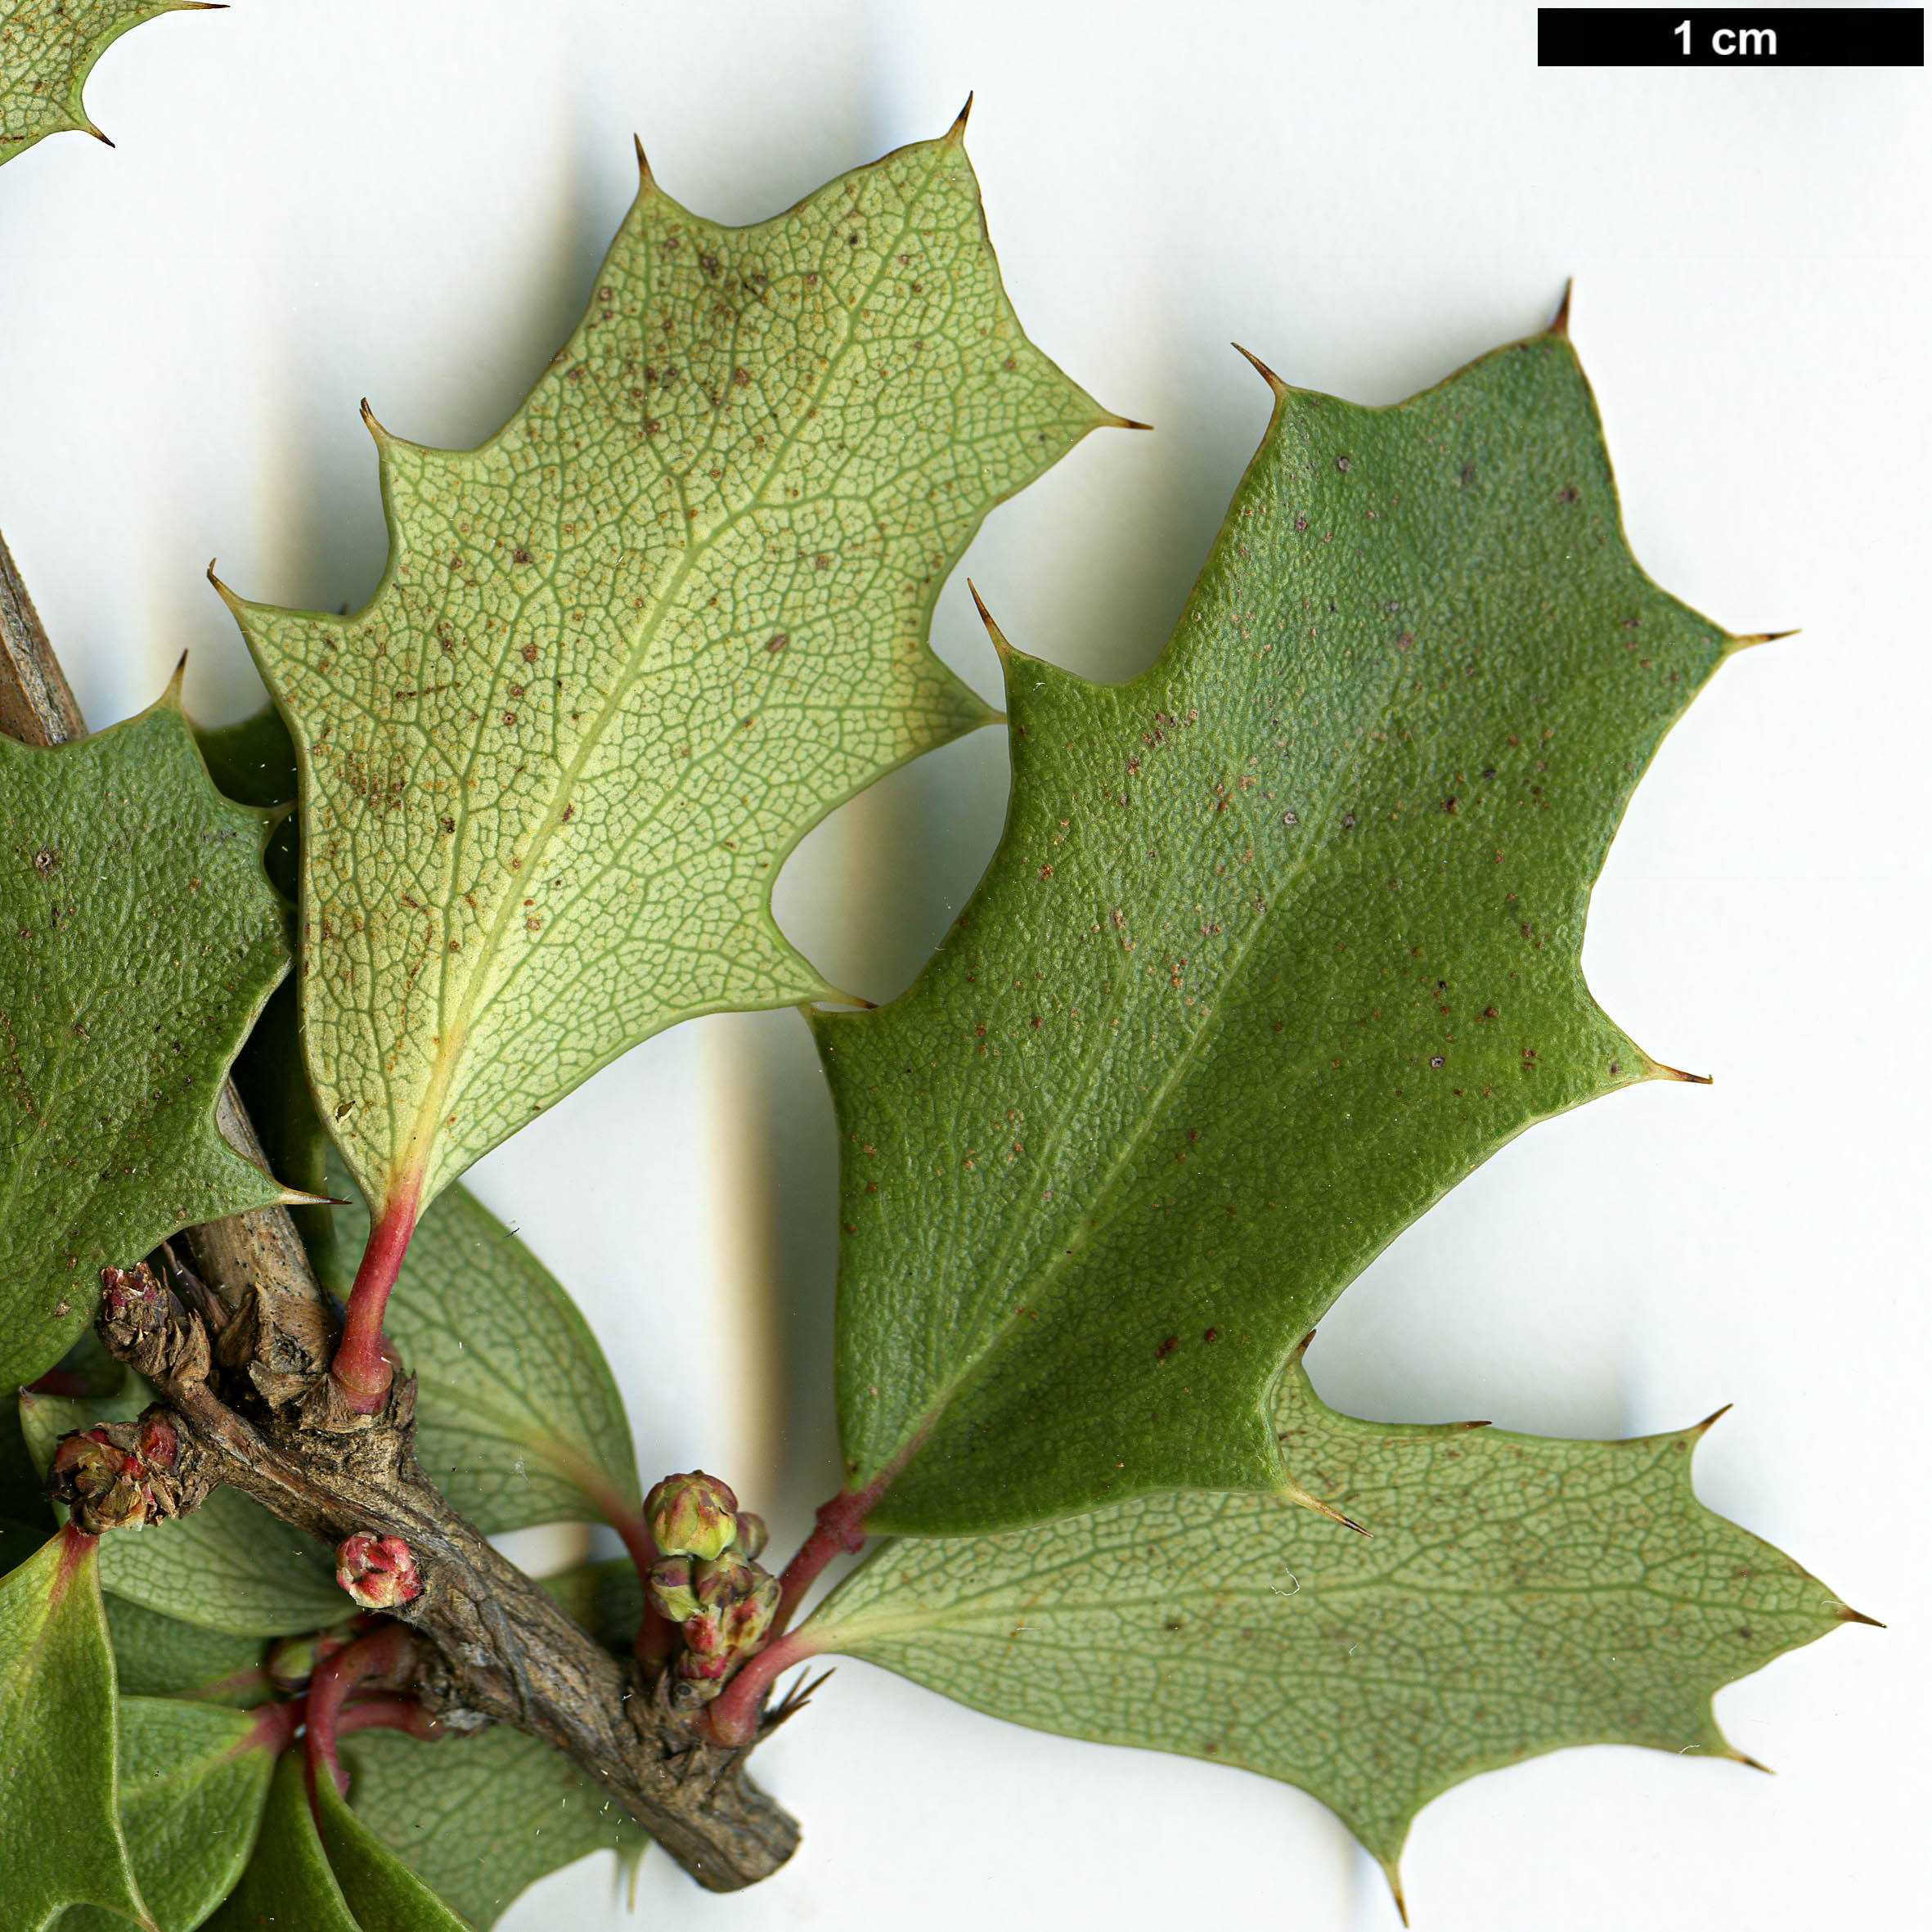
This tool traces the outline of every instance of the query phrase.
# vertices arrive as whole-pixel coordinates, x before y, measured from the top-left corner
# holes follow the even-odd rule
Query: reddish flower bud
[[[179,1450],[178,1432],[172,1418],[164,1412],[155,1408],[142,1414],[134,1454],[143,1464],[166,1473],[173,1470]]]
[[[389,1610],[416,1598],[423,1588],[409,1545],[399,1538],[359,1533],[345,1539],[337,1548],[336,1581],[362,1609]]]
[[[737,1500],[732,1490],[722,1482],[699,1471],[668,1476],[654,1487],[646,1499],[645,1518],[658,1549],[664,1555],[715,1558],[731,1546],[737,1534]]]
[[[737,1517],[736,1552],[748,1560],[758,1557],[769,1543],[769,1532],[764,1519],[755,1513],[740,1511]]]

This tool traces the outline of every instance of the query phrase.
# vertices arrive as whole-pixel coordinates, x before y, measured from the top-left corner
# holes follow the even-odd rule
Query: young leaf
[[[991,715],[923,647],[936,591],[986,512],[1109,417],[1026,342],[1001,288],[959,131],[847,175],[771,222],[728,230],[685,212],[645,177],[600,272],[587,314],[507,427],[474,452],[430,450],[376,429],[392,548],[374,601],[350,618],[230,602],[295,740],[303,784],[303,1016],[311,1074],[327,1123],[379,1220],[400,1226],[482,1153],[627,1048],[689,1014],[792,1003],[829,990],[783,939],[768,910],[773,878],[792,846],[834,805],[887,771]]]
[[[0,164],[18,155],[49,133],[70,130],[88,133],[106,140],[85,113],[82,97],[86,79],[106,47],[128,30],[168,11],[204,10],[204,0],[0,0]]]
[[[214,1707],[165,1700],[124,1696],[119,1704],[120,1816],[140,1891],[161,1932],[191,1932],[231,1891],[248,1859],[268,1790],[276,1755],[248,1715]],[[94,1907],[77,1905],[57,1919],[57,1932],[125,1932],[125,1921]]]
[[[212,1631],[257,1638],[310,1632],[342,1621],[352,1608],[335,1579],[335,1557],[326,1548],[231,1489],[221,1486],[188,1515],[103,1538],[99,1571],[104,1589],[164,1616]],[[21,1394],[19,1410],[29,1446],[43,1471],[61,1435],[138,1414],[154,1398],[152,1388],[131,1373],[124,1389],[112,1397],[88,1401]]]
[[[214,1103],[230,1063],[288,961],[282,911],[260,868],[266,817],[222,800],[212,787],[179,708],[177,686],[137,719],[51,751],[0,739],[0,924],[16,954],[0,1001],[7,1050],[0,1086],[0,1389],[33,1381],[52,1365],[92,1318],[102,1267],[130,1265],[177,1229],[289,1199],[281,1186],[222,1141],[213,1123]]]
[[[0,1925],[38,1932],[67,1903],[91,1903],[151,1928],[135,1885],[116,1808],[115,1681],[100,1594],[93,1539],[66,1529],[0,1582]]]
[[[332,1869],[353,1914],[367,1932],[465,1932],[464,1923],[349,1810],[328,1777],[315,1781],[319,1822]]]
[[[555,1870],[607,1848],[633,1864],[649,1843],[640,1826],[618,1804],[595,1790],[568,1761],[540,1741],[500,1726],[474,1736],[424,1744],[392,1732],[365,1732],[344,1740],[342,1755],[352,1774],[350,1804],[366,1826],[479,1932],[486,1932],[530,1885]],[[634,1615],[623,1642],[636,1629]]]
[[[294,746],[286,726],[272,704],[266,704],[256,712],[223,726],[204,726],[191,721],[195,741],[213,783],[223,795],[238,802],[260,808],[278,807],[293,802],[298,796],[299,785]]]
[[[1013,730],[1013,803],[988,878],[914,988],[886,1009],[816,1021],[845,1142],[838,1368],[841,1427],[854,1499],[898,1473],[870,1526],[937,1534],[1012,1525],[1128,1494],[1178,1488],[1274,1489],[1285,1480],[1266,1402],[1287,1348],[1395,1233],[1531,1121],[1660,1073],[1591,1000],[1578,963],[1589,889],[1632,787],[1670,723],[1738,643],[1656,588],[1627,549],[1594,404],[1567,339],[1554,333],[1495,352],[1420,397],[1383,410],[1278,387],[1274,418],[1165,656],[1135,681],[1103,688],[1003,649]]]
[[[261,1638],[209,1630],[147,1609],[124,1597],[104,1592],[104,1605],[124,1709],[127,1699],[189,1696],[201,1702],[248,1708],[263,1701],[269,1692],[263,1668],[265,1644]]]
[[[529,1250],[461,1186],[452,1186],[425,1215],[404,1259],[386,1317],[386,1330],[418,1377],[416,1453],[452,1506],[487,1534],[546,1522],[637,1516],[643,1507],[632,1442],[621,1398],[602,1352],[574,1302]],[[367,1215],[359,1203],[335,1211],[340,1240],[353,1253],[367,1237]],[[331,1176],[334,1192],[353,1196],[353,1186],[338,1167]]]
[[[236,1888],[207,1923],[208,1932],[362,1932],[330,1867],[309,1805],[300,1753],[284,1754],[274,1771],[254,1849]]]
[[[1738,1759],[1716,1727],[1710,1702],[1716,1689],[1830,1629],[1851,1613],[1797,1564],[1696,1503],[1690,1464],[1702,1430],[1613,1443],[1538,1440],[1471,1425],[1402,1427],[1355,1421],[1330,1410],[1313,1393],[1297,1357],[1286,1372],[1274,1419],[1290,1467],[1371,1533],[1365,1536],[1279,1496],[1210,1491],[1144,1497],[1046,1525],[992,1537],[890,1542],[835,1592],[805,1630],[825,1648],[875,1661],[980,1710],[1040,1729],[1236,1764],[1301,1786],[1337,1812],[1397,1884],[1397,1862],[1412,1820],[1428,1801],[1463,1778],[1566,1746],[1610,1741]]]

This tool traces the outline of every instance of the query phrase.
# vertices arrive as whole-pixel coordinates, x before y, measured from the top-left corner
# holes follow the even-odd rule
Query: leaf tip
[[[1837,1613],[1838,1620],[1842,1622],[1858,1624],[1880,1629],[1889,1628],[1881,1621],[1858,1611],[1848,1605],[1841,1605]]]
[[[1734,1408],[1734,1404],[1727,1403],[1693,1426],[1689,1433],[1701,1438]]]
[[[640,196],[654,192],[657,186],[640,137],[635,133],[633,137],[640,182],[639,192]]]
[[[1288,393],[1288,387],[1270,367],[1239,343],[1230,344],[1250,363],[1266,383],[1278,401]]]
[[[1800,635],[1799,630],[1794,628],[1780,631],[1750,634],[1728,635],[1722,647],[1722,657],[1726,660],[1746,649]]]
[[[1383,1872],[1390,1888],[1394,1903],[1402,1925],[1407,1928],[1410,1924],[1399,1864],[1394,1860],[1385,1860],[1378,1858],[1377,1861]]]
[[[1154,425],[1109,412],[1104,416],[1102,426],[1137,431],[1152,431]]]
[[[184,648],[181,652],[160,701],[161,704],[178,711],[183,711],[183,690],[189,652]]]
[[[367,398],[364,398],[359,404],[359,411],[362,419],[380,450],[396,440],[375,416]]]
[[[990,613],[977,587],[969,577],[968,588],[1004,669],[1010,663],[1014,654],[1013,649]]]
[[[1558,306],[1545,332],[1545,334],[1567,340],[1574,281],[1574,277],[1566,278]]]
[[[1687,1084],[1714,1085],[1714,1076],[1689,1072],[1656,1061],[1647,1054],[1642,1056],[1644,1071],[1642,1077],[1647,1080],[1669,1080]]]
[[[1772,1768],[1747,1754],[1733,1747],[1728,1747],[1724,1754],[1730,1760],[1768,1776],[1776,1776]]]
[[[964,103],[943,138],[946,143],[956,147],[963,147],[974,99],[973,92],[970,90]]]
[[[1284,1485],[1281,1493],[1289,1500],[1322,1516],[1365,1537],[1373,1534],[1365,1526],[1341,1512],[1332,1505],[1315,1497],[1290,1480]]]

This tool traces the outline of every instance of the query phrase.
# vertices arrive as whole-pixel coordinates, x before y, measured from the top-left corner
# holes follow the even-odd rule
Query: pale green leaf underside
[[[169,1521],[113,1532],[101,1539],[100,1578],[104,1590],[167,1618],[231,1636],[263,1638],[304,1633],[341,1623],[353,1609],[334,1579],[333,1557],[325,1547],[231,1488],[220,1487],[190,1513]],[[125,1388],[113,1396],[87,1401],[21,1394],[19,1408],[28,1445],[43,1471],[60,1437],[68,1432],[136,1416],[155,1399],[151,1387],[130,1373]]]
[[[1359,1270],[1418,1213],[1524,1126],[1656,1071],[1594,1005],[1579,967],[1588,891],[1637,776],[1732,640],[1644,577],[1626,546],[1594,405],[1567,340],[1552,335],[1496,352],[1422,396],[1382,411],[1286,390],[1166,654],[1134,681],[1103,688],[1017,654],[1006,663],[1014,768],[1008,826],[987,879],[914,989],[885,1009],[815,1022],[842,1129],[840,1421],[854,1489],[914,1453],[872,1520],[874,1528],[941,1534],[1018,1525],[1125,1494],[1185,1487],[1269,1489],[1284,1480],[1266,1404],[1284,1355]]]
[[[252,1720],[244,1714],[168,1699],[124,1697],[119,1704],[120,1812],[137,1881],[160,1932],[191,1932],[231,1889],[249,1856],[273,1770],[273,1753],[258,1746],[250,1748]],[[61,1932],[126,1932],[126,1921],[95,1907],[72,1907],[56,1921]]]
[[[1690,1468],[1700,1430],[1611,1444],[1536,1439],[1471,1426],[1399,1427],[1346,1418],[1315,1398],[1297,1358],[1287,1368],[1274,1418],[1290,1467],[1371,1533],[1365,1537],[1279,1497],[1210,1492],[1145,1497],[1053,1524],[994,1537],[892,1541],[841,1586],[811,1622],[829,1649],[871,1660],[994,1715],[1072,1737],[1175,1752],[1252,1769],[1303,1787],[1337,1812],[1392,1876],[1413,1817],[1432,1798],[1464,1778],[1566,1746],[1603,1742],[1734,1757],[1710,1712],[1716,1689],[1834,1627],[1847,1613],[1831,1592],[1779,1552],[1696,1503]]]
[[[251,649],[295,737],[303,787],[303,1008],[308,1066],[326,1121],[378,1213],[419,1186],[425,1202],[482,1153],[622,1050],[685,1016],[816,997],[824,983],[783,940],[768,910],[773,878],[793,843],[834,805],[888,770],[990,715],[925,648],[936,592],[986,512],[1108,417],[1027,343],[1002,290],[964,149],[951,138],[907,148],[834,182],[773,221],[730,230],[687,213],[647,180],[600,271],[588,313],[507,427],[473,452],[430,450],[379,434],[391,559],[374,601],[349,618],[235,604]]]
[[[621,1398],[602,1352],[576,1305],[523,1243],[459,1184],[439,1197],[418,1224],[387,1310],[384,1330],[417,1378],[416,1455],[452,1507],[487,1534],[559,1521],[604,1521],[642,1508],[632,1442]],[[348,1253],[358,1252],[367,1235],[366,1214],[359,1203],[335,1211],[339,1236]],[[333,1163],[331,1185],[339,1194],[353,1194],[348,1178]]]
[[[539,1741],[498,1726],[478,1735],[425,1744],[392,1732],[361,1732],[344,1741],[343,1757],[352,1774],[350,1804],[368,1828],[465,1920],[485,1932],[529,1885],[550,1872],[602,1849],[613,1849],[629,1863],[641,1857],[649,1840],[634,1820],[608,1795],[597,1792],[567,1759]]]
[[[0,1582],[0,1925],[25,1932],[39,1932],[69,1903],[89,1902],[146,1925],[128,1859],[116,1807],[115,1682],[91,1539],[63,1531]]]
[[[107,47],[125,32],[162,13],[195,7],[196,0],[0,0],[0,164],[18,155],[47,134],[67,130],[97,133],[83,107],[83,91],[88,75]]]
[[[225,802],[213,788],[172,694],[138,718],[52,751],[0,741],[0,1389],[33,1381],[55,1362],[92,1318],[103,1265],[128,1266],[180,1227],[279,1202],[285,1190],[220,1139],[213,1115],[225,1072],[288,962],[282,909],[261,869],[265,815]]]

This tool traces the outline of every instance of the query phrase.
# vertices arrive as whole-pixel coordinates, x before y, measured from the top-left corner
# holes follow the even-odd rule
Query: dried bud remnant
[[[337,1548],[336,1580],[360,1607],[370,1610],[390,1610],[420,1595],[422,1586],[410,1548],[401,1538],[358,1533],[345,1539]]]
[[[654,1487],[646,1499],[645,1517],[658,1550],[667,1556],[689,1556],[703,1559],[717,1558],[731,1547],[738,1534],[737,1498],[728,1485],[700,1471],[669,1476]]]
[[[93,1536],[114,1530],[142,1527],[148,1517],[151,1498],[141,1482],[141,1465],[134,1454],[112,1443],[103,1427],[64,1437],[57,1446],[49,1469],[49,1489],[55,1500],[68,1506],[80,1529]]]

